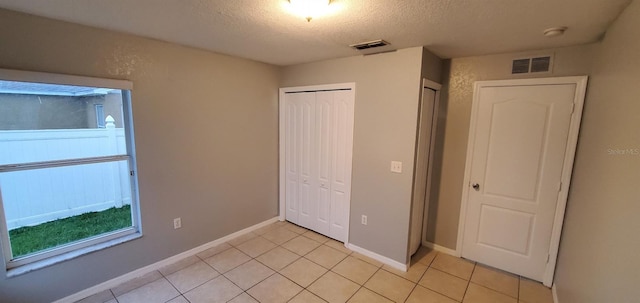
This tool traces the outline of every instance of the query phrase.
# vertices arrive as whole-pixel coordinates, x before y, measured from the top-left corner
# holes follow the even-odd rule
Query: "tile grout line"
[[[365,284],[371,280],[375,274],[377,274],[380,270],[384,270],[383,269],[381,265],[376,272],[363,284],[362,284],[361,288],[364,288],[386,299],[392,302],[394,302],[395,301],[373,290],[368,288],[369,287],[365,287]]]
[[[265,279],[253,285],[250,289],[257,285],[263,281],[276,274],[278,274],[289,281],[302,288],[302,289],[291,298],[287,301],[290,301],[301,293],[306,290],[315,296],[317,296],[316,294],[310,291],[305,287],[292,280],[288,277],[280,273],[280,271],[292,264],[303,258],[308,261],[318,265],[324,269],[326,269],[325,267],[304,257],[324,244],[322,243],[316,247],[306,254],[302,256],[290,250],[283,246],[283,245],[296,238],[303,235],[298,233],[294,238],[288,240],[281,244],[273,243],[277,245],[275,247],[260,255],[260,256],[278,247],[289,251],[298,257],[292,262],[288,264],[280,270],[274,270],[274,273]],[[332,270],[328,268],[327,272],[326,272],[311,282],[309,286],[313,284],[328,272]],[[316,241],[307,237],[304,237],[315,242],[319,243]],[[261,264],[263,263],[258,260],[255,260]],[[270,267],[264,263],[266,267]],[[248,292],[247,294],[253,298]],[[327,302],[320,297],[323,301]],[[271,240],[264,238],[269,241]],[[286,228],[285,226],[281,228]],[[255,297],[256,301],[258,301]],[[339,263],[343,260],[340,261]]]
[[[119,302],[117,298],[113,292],[112,289],[109,289],[109,291],[116,302],[116,303],[120,303]]]
[[[199,284],[192,288],[188,290],[184,293],[177,288],[171,280],[167,278],[168,275],[163,274],[159,269],[158,271],[163,278],[179,293],[179,296],[173,298],[165,302],[168,302],[180,296],[184,297],[184,294],[200,286],[205,284],[221,275],[218,271],[214,269],[207,263],[203,261],[201,262],[205,263],[208,266],[212,268],[215,272],[219,274],[219,275],[200,284]],[[191,264],[184,267],[170,274],[169,275],[189,267],[196,264],[198,262]],[[189,301],[188,298],[187,301]]]
[[[474,266],[472,270],[470,277],[469,275],[469,280],[467,282],[467,288],[466,286],[465,291],[462,298],[462,300],[463,302],[466,296],[469,288],[469,287],[471,284],[471,280],[475,271],[477,264],[478,263],[474,262]]]
[[[431,262],[432,263],[435,258],[435,255],[434,257],[429,264],[429,265],[426,265],[427,268],[425,270],[420,276],[418,279],[418,282],[415,282],[413,288],[407,297],[404,301],[405,302],[407,302],[415,290],[419,285],[419,283],[423,278],[426,273],[430,267]],[[409,268],[412,266],[410,264]],[[409,270],[409,269],[407,269],[407,273]],[[421,262],[417,262],[418,264]],[[437,257],[437,252],[436,255]],[[411,259],[410,262],[411,264]],[[414,263],[413,265],[415,265]]]
[[[519,274],[518,276],[518,296],[517,300],[520,301],[520,296],[521,282],[522,278]]]
[[[464,301],[464,296],[466,293],[466,289],[469,286],[471,277],[467,280],[454,275],[439,269],[431,266],[434,262],[439,253],[436,254],[436,255],[431,261],[427,269],[428,270],[424,272],[422,276],[423,277],[429,269],[433,269],[434,270],[450,276],[456,278],[463,280],[467,282],[467,285],[465,289],[465,294],[463,294],[463,299]],[[430,287],[420,285],[419,282],[416,285],[416,287],[419,286],[423,287],[428,290],[441,295],[454,301],[459,302],[463,302],[461,301],[456,300],[458,299],[453,298],[448,295],[441,292],[440,291],[429,288]],[[472,271],[472,276],[475,269],[475,262],[474,264],[474,268]]]

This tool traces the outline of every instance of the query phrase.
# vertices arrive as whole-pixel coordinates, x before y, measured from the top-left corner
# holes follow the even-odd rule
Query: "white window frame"
[[[96,122],[97,128],[104,128],[106,127],[104,111],[104,106],[101,104],[98,104],[94,105],[96,117]]]
[[[99,235],[23,257],[13,259],[2,198],[0,191],[0,243],[7,270],[7,276],[14,276],[47,266],[98,250],[141,237],[142,233],[139,206],[136,157],[131,100],[132,82],[124,80],[107,79],[47,73],[0,69],[0,80],[96,87],[122,90],[123,99],[122,108],[125,137],[127,148],[127,155],[117,155],[113,156],[41,162],[22,164],[0,165],[0,172],[7,172],[32,169],[119,161],[128,160],[130,170],[132,227]]]

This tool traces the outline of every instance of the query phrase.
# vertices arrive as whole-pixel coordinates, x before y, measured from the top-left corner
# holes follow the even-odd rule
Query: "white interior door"
[[[420,112],[418,136],[416,154],[416,164],[414,180],[414,188],[412,200],[410,238],[410,247],[409,254],[412,255],[418,250],[421,244],[425,210],[428,200],[426,195],[427,191],[428,168],[430,160],[431,142],[434,117],[434,108],[436,100],[436,90],[424,87]]]
[[[543,281],[550,255],[550,247],[560,192],[569,185],[562,185],[567,159],[574,159],[572,154],[567,157],[577,138],[577,129],[574,137],[570,135],[576,95],[580,95],[577,83],[555,84],[531,84],[531,79],[526,85],[518,85],[516,80],[513,85],[493,84],[489,81],[476,84],[470,132],[465,189],[466,207],[462,246],[463,257],[536,280]]]

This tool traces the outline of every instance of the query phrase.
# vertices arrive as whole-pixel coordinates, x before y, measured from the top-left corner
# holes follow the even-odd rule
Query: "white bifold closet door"
[[[346,241],[348,228],[350,199],[353,127],[354,97],[352,90],[335,90],[329,91],[286,93],[284,102],[285,138],[285,163],[286,179],[285,190],[286,216],[287,220],[340,241]]]

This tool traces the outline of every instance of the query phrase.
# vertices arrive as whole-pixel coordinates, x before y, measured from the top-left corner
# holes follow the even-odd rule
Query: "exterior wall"
[[[50,302],[269,219],[277,216],[278,176],[278,105],[279,69],[274,66],[157,41],[8,11],[0,9],[0,64],[3,68],[131,80],[135,86],[132,93],[143,237],[132,241],[12,278],[6,278],[4,267],[0,267],[0,302]],[[182,229],[173,230],[172,219],[182,217]]]
[[[105,118],[110,115],[115,119],[116,128],[123,128],[123,109],[122,94],[118,92],[119,93],[110,93],[106,95],[102,96],[98,98],[94,97],[85,97],[86,109],[87,120],[88,128],[98,128],[95,105],[103,105],[104,116]]]
[[[90,96],[84,97],[6,94],[0,94],[0,130],[69,129],[97,128],[95,104],[103,104],[105,116],[112,115],[116,121],[116,127],[122,128],[122,100],[121,94],[110,93],[102,96]]]
[[[423,47],[417,47],[393,52],[367,56],[359,56],[291,66],[283,68],[282,87],[351,82],[356,82],[355,118],[350,228],[349,242],[363,248],[402,263],[406,263],[409,231],[411,196],[413,181],[412,169],[414,160],[418,109],[421,84]],[[390,173],[390,164],[392,160],[403,161],[403,174]],[[368,215],[368,226],[359,224],[362,215]]]
[[[640,248],[640,196],[638,192],[640,177],[640,58],[640,2],[634,0],[609,29],[597,53],[593,58],[594,62],[587,95],[562,238],[555,282],[557,289],[559,303],[638,302],[640,295],[640,289],[637,285],[640,262],[638,255]]]
[[[590,71],[591,59],[597,46],[593,44],[587,45],[522,53],[515,53],[452,59],[445,62],[443,91],[439,115],[437,139],[434,166],[430,209],[427,230],[427,240],[450,249],[456,249],[460,209],[467,148],[467,144],[473,94],[473,85],[475,81],[520,78],[588,75]],[[549,74],[539,75],[511,75],[511,61],[516,58],[549,53],[555,53],[553,72]]]
[[[0,94],[0,130],[66,129],[87,128],[88,124],[87,117],[85,113],[86,104],[76,97],[45,96],[29,95]]]

